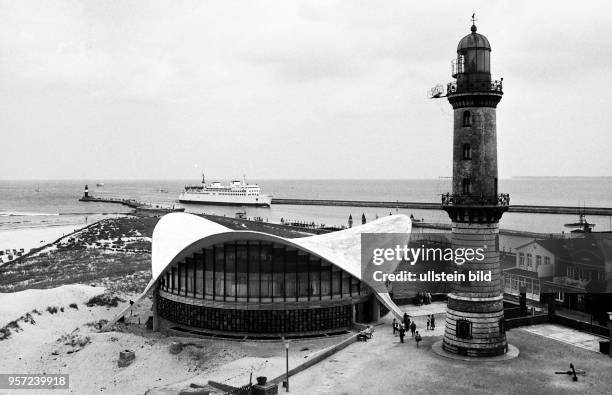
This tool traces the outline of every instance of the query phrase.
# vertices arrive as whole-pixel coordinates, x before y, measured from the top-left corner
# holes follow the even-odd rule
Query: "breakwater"
[[[332,200],[300,199],[272,198],[272,204],[285,205],[302,205],[325,206],[373,207],[388,208],[420,209],[435,210],[442,210],[441,203],[409,202],[362,201],[354,200]],[[510,205],[508,212],[527,213],[550,214],[564,214],[577,215],[579,214],[612,216],[612,207],[590,207],[568,206],[527,205]]]
[[[129,207],[134,209],[142,206],[146,206],[146,203],[142,202],[132,199],[108,198],[101,198],[88,196],[84,196],[79,199],[79,201],[84,202],[89,202],[110,203],[121,204]]]

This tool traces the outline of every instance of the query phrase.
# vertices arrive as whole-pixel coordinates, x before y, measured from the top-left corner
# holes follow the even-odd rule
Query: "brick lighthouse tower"
[[[442,195],[442,207],[452,219],[452,238],[453,248],[484,248],[484,260],[467,262],[453,269],[465,275],[467,280],[453,284],[452,291],[448,296],[445,331],[442,346],[447,352],[475,357],[502,355],[508,350],[504,326],[503,297],[500,279],[501,274],[498,235],[498,223],[502,215],[508,209],[509,195],[498,195],[496,119],[496,108],[502,97],[502,82],[491,80],[490,63],[491,47],[487,38],[477,32],[476,26],[472,24],[470,33],[460,40],[457,50],[457,57],[452,63],[452,77],[457,80],[448,84],[446,95],[454,111],[453,170],[452,193]],[[491,281],[469,281],[468,274],[476,272],[491,273]]]

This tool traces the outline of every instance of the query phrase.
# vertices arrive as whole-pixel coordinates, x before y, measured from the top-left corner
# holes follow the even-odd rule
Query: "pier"
[[[441,204],[437,203],[413,202],[407,202],[369,201],[347,200],[333,200],[327,199],[323,200],[313,199],[300,199],[272,198],[272,204],[285,205],[304,205],[327,206],[371,207],[390,208],[437,210],[442,210]],[[568,206],[527,205],[526,205],[510,205],[508,212],[547,214],[562,214],[577,215],[581,214],[590,215],[595,215],[612,216],[612,207],[590,207]]]
[[[154,205],[142,202],[132,199],[108,198],[98,198],[85,195],[78,200],[84,202],[112,203],[125,205],[135,210],[135,214],[146,215],[162,215],[174,212],[184,212],[185,208],[166,207],[159,205]]]
[[[139,207],[145,206],[148,204],[132,199],[108,198],[101,198],[89,196],[84,196],[80,198],[79,197],[79,201],[84,202],[110,203],[121,204],[135,209]]]

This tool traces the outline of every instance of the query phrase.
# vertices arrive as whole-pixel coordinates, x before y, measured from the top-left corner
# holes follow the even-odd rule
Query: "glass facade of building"
[[[372,291],[359,280],[330,262],[309,253],[281,243],[256,240],[241,240],[220,243],[197,249],[185,258],[169,267],[160,275],[156,291],[156,315],[163,319],[165,328],[179,331],[186,330],[193,334],[214,332],[259,334],[269,336],[326,333],[350,328],[354,320],[366,320],[372,309]]]
[[[286,245],[261,241],[233,241],[207,247],[170,267],[160,277],[159,289],[173,295],[197,299],[228,302],[264,303],[281,302],[297,302],[317,300],[330,300],[356,297],[370,293],[369,288],[364,286],[360,281],[326,260]]]

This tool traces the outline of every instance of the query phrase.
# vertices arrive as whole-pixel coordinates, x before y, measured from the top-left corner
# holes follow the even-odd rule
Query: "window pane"
[[[184,285],[184,282],[182,276],[184,271],[182,268],[182,262],[180,262],[176,264],[176,273],[177,278],[175,286],[176,286],[176,293],[178,294],[182,294]]]
[[[341,279],[341,271],[334,265],[332,265],[332,283],[333,295],[339,295],[340,293]]]
[[[303,253],[299,253],[298,256],[297,266],[298,280],[298,296],[306,298],[309,294],[308,271],[308,260],[309,258],[307,254]]]
[[[186,266],[185,262],[181,262],[179,263],[180,277],[180,294],[182,295],[186,295],[186,290],[187,290],[186,286],[187,280],[187,273]]]
[[[287,250],[286,253],[285,269],[286,271],[285,286],[286,290],[286,301],[292,301],[296,299],[296,278],[297,256],[297,250]]]
[[[213,260],[214,258],[212,249],[210,247],[204,251],[205,269],[205,294],[207,299],[212,299],[214,289],[213,284]]]
[[[330,298],[331,283],[330,270],[330,266],[329,262],[322,261],[321,268],[321,298]]]
[[[178,275],[178,271],[177,267],[173,267],[172,270],[173,288],[173,292],[174,294],[178,294],[179,293],[178,286],[179,281],[178,283],[179,278]]]
[[[359,294],[359,280],[355,278],[351,277],[351,288],[352,286],[351,292],[352,296],[358,296]]]
[[[239,244],[237,247],[236,258],[237,274],[238,276],[236,280],[236,294],[239,300],[246,301],[247,293],[247,244]]]
[[[255,301],[259,300],[260,290],[259,283],[260,279],[259,274],[260,266],[259,262],[260,256],[259,245],[254,245],[252,244],[248,246],[249,270],[249,301]]]
[[[204,275],[204,263],[203,259],[204,255],[202,254],[195,254],[196,274],[196,297],[201,298],[203,297]]]
[[[225,262],[226,266],[225,277],[225,292],[226,296],[232,298],[228,300],[235,300],[233,299],[236,295],[236,288],[235,284],[236,278],[236,263],[235,244],[225,244]]]
[[[320,280],[321,270],[320,259],[313,256],[311,256],[309,260],[310,276],[310,284],[309,293],[311,298],[319,298],[321,294],[320,291]]]
[[[215,267],[215,300],[222,300],[224,295],[224,252],[223,245],[215,246],[214,251],[215,261],[214,259]]]
[[[261,301],[270,301],[270,297],[272,296],[272,268],[272,248],[270,244],[262,244],[260,253],[261,263],[261,287],[260,294],[263,299]]]
[[[277,301],[284,298],[284,258],[284,250],[283,246],[278,245],[274,245],[273,250],[273,268],[274,272],[273,277],[273,296]]]
[[[193,285],[194,278],[193,267],[193,258],[188,257],[185,261],[184,267],[183,268],[184,272],[183,277],[185,280],[184,287],[187,296],[193,297],[193,290],[194,292]]]
[[[350,293],[350,276],[347,272],[343,271],[342,272],[342,294],[346,296],[348,296]]]

